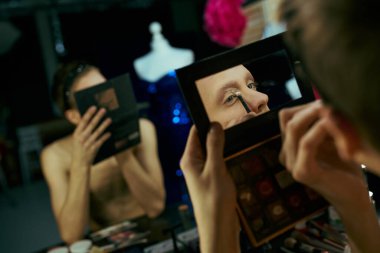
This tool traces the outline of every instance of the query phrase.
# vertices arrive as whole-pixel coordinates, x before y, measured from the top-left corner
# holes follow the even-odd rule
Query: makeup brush
[[[292,249],[298,251],[296,252],[314,253],[328,253],[328,251],[316,248],[308,244],[300,242],[294,238],[290,237],[286,239],[285,238],[284,244],[286,248]]]
[[[233,92],[234,96],[236,96],[237,97],[243,106],[247,113],[251,112],[251,111],[248,105],[243,98],[240,91],[235,91]]]

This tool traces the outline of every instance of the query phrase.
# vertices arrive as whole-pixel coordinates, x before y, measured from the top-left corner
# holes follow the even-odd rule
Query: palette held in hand
[[[290,174],[280,165],[278,158],[281,147],[281,141],[278,115],[280,109],[287,107],[303,104],[314,100],[313,90],[310,83],[298,75],[302,67],[302,61],[294,58],[284,43],[282,33],[278,35],[215,55],[199,61],[180,69],[176,70],[178,81],[197,130],[204,153],[206,154],[206,139],[211,122],[219,122],[223,127],[225,134],[224,158],[236,184],[238,196],[238,212],[240,220],[250,240],[254,246],[259,246],[289,229],[298,221],[310,217],[328,206],[327,202],[312,190],[295,182]]]
[[[278,157],[281,146],[281,138],[278,136],[259,145],[250,151],[227,161],[227,166],[234,180],[237,189],[238,203],[238,211],[240,215],[243,226],[248,236],[255,245],[259,245],[273,238],[292,227],[298,221],[310,217],[323,209],[327,206],[327,202],[319,195],[311,189],[295,182],[291,175],[279,162]]]

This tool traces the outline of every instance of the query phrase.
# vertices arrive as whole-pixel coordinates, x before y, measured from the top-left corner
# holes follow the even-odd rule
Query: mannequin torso
[[[134,61],[134,67],[136,72],[140,79],[150,82],[154,82],[158,80],[164,76],[169,72],[177,68],[180,68],[192,63],[194,60],[194,55],[192,51],[188,49],[177,48],[171,47],[167,40],[162,36],[161,31],[161,26],[158,22],[153,22],[150,26],[150,30],[153,35],[153,39],[151,43],[151,51],[142,57],[138,58]]]

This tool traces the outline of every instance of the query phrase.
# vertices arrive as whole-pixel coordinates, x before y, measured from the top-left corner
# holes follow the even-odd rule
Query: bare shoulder
[[[40,159],[41,159],[42,167],[43,170],[48,170],[51,168],[59,168],[59,167],[63,168],[67,165],[71,158],[69,157],[71,156],[70,149],[70,137],[65,137],[63,138],[55,141],[45,146],[41,152]]]
[[[141,142],[139,146],[141,148],[143,147],[148,148],[149,146],[149,149],[156,147],[157,138],[156,134],[156,130],[155,126],[151,120],[145,118],[141,118],[139,119],[141,138]]]
[[[142,138],[147,137],[151,138],[156,136],[156,128],[152,121],[151,121],[148,119],[144,118],[140,118],[139,121]]]
[[[155,131],[155,127],[153,123],[153,122],[146,118],[140,118],[139,121],[140,127],[142,131]]]

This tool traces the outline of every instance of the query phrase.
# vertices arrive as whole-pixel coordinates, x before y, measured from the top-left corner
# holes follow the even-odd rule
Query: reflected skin
[[[265,94],[257,91],[257,84],[251,73],[243,65],[239,65],[195,81],[207,113],[209,115],[210,121],[215,121],[220,123],[224,129],[231,127],[268,111],[269,111],[268,102],[268,96]],[[233,94],[239,91],[242,97],[247,104],[251,112],[247,113],[243,106],[237,97]]]

